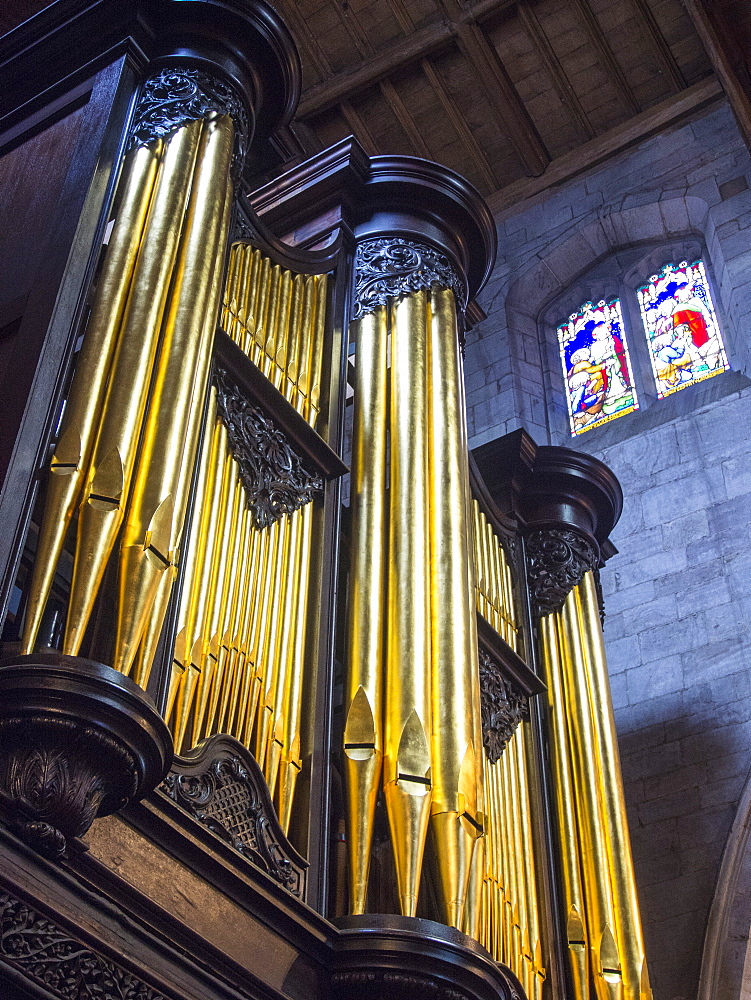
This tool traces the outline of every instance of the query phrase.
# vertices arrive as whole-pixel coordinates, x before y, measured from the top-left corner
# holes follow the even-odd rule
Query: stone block
[[[663,654],[660,658],[659,664],[655,665],[650,663],[627,670],[628,696],[629,704],[634,705],[665,695],[682,691],[684,687],[684,683],[681,656],[677,654],[667,656]]]

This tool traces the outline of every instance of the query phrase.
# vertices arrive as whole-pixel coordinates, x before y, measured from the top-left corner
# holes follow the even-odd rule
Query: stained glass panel
[[[557,327],[563,371],[567,389],[570,420],[572,434],[576,435],[637,409],[638,405],[627,347],[624,337],[620,301],[616,299],[610,302],[586,303],[563,324]]]
[[[648,341],[658,397],[662,398],[687,386],[720,373],[729,367],[722,341],[703,262],[698,260],[693,263],[668,264],[644,286],[638,290],[640,308]]]

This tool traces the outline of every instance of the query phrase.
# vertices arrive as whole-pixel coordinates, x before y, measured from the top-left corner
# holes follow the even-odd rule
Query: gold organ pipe
[[[592,711],[592,718],[598,750],[595,769],[600,779],[600,792],[602,797],[610,876],[615,909],[616,932],[622,964],[624,995],[629,1000],[650,1000],[651,996],[634,875],[630,841],[607,666],[593,571],[588,571],[576,589],[584,656],[588,669],[588,687]]]
[[[121,545],[119,609],[113,666],[127,673],[140,641],[163,573],[174,573],[189,490],[189,474],[192,469],[210,362],[218,299],[211,285],[218,285],[222,271],[217,265],[226,241],[227,197],[234,130],[229,116],[205,118],[183,239],[178,257],[159,360]]]
[[[292,661],[298,604],[297,599],[300,580],[298,571],[301,553],[301,515],[299,510],[289,515],[289,541],[288,556],[285,568],[285,589],[279,628],[279,640],[277,648],[278,671],[275,686],[272,725],[269,737],[268,762],[268,787],[274,796],[283,753],[287,751],[288,719],[291,684]]]
[[[567,712],[560,651],[563,641],[560,612],[541,617],[539,626],[542,658],[544,663],[551,728],[550,748],[554,780],[554,795],[561,849],[563,895],[567,928],[568,950],[575,1000],[589,1000],[589,947],[585,926],[585,905],[582,882],[580,854],[575,807],[575,792],[570,742],[567,726]]]
[[[385,601],[385,573],[383,540],[386,536],[386,461],[388,312],[384,304],[358,321],[353,327],[356,346],[352,457],[351,503],[352,525],[348,635],[348,666],[345,698],[344,761],[347,803],[350,892],[350,912],[365,913],[365,908],[377,795],[383,756],[382,709],[383,621]]]
[[[246,651],[246,660],[252,673],[247,706],[245,712],[245,723],[240,739],[246,746],[250,745],[262,684],[261,668],[256,651],[256,638],[260,621],[266,577],[269,569],[269,554],[270,528],[259,530],[258,556],[252,587],[251,614],[245,641]]]
[[[273,604],[276,598],[276,588],[280,562],[283,557],[283,520],[279,519],[270,526],[269,558],[265,574],[263,596],[257,634],[255,641],[255,655],[260,679],[259,702],[257,711],[254,753],[261,767],[260,758],[265,749],[265,740],[268,734],[268,723],[265,717],[268,713],[268,692],[272,679],[271,666],[268,659],[269,641]]]
[[[311,365],[310,370],[311,374],[308,404],[308,422],[312,425],[316,424],[318,417],[320,405],[320,387],[324,348],[327,289],[327,280],[326,275],[314,276],[310,279],[314,287],[316,307],[312,330]]]
[[[605,833],[605,819],[602,811],[599,772],[600,765],[588,692],[587,664],[584,657],[579,626],[577,591],[576,587],[567,597],[561,615],[564,656],[564,671],[569,720],[574,747],[574,770],[580,832],[583,840],[582,857],[585,873],[584,881],[591,962],[595,991],[600,1000],[620,1000],[623,991],[621,961],[614,935],[616,930],[615,913],[609,874],[609,859]]]
[[[286,742],[286,752],[282,759],[278,796],[278,815],[285,834],[289,829],[296,782],[302,768],[301,753],[301,717],[305,658],[308,590],[309,591],[313,527],[312,523],[313,511],[312,504],[308,503],[301,509],[301,555],[299,565],[299,583],[297,600],[295,640],[292,652],[292,665]]]
[[[246,505],[246,498],[243,485],[238,480],[239,494],[238,524],[234,556],[231,569],[231,588],[223,624],[220,655],[223,663],[223,697],[224,709],[217,723],[220,732],[224,732],[234,735],[232,723],[237,711],[241,679],[239,675],[240,664],[234,648],[234,640],[242,610],[243,586],[249,558],[249,534],[251,523],[251,517]]]
[[[262,709],[260,731],[260,745],[258,757],[259,765],[263,768],[268,785],[270,776],[270,765],[269,750],[273,732],[276,692],[280,677],[280,661],[281,617],[289,581],[290,541],[290,515],[284,515],[280,520],[280,538],[272,601],[269,614],[269,625],[265,637],[263,658],[267,665],[266,679],[267,683]]]
[[[196,488],[196,501],[190,533],[181,562],[184,576],[183,590],[178,611],[174,658],[184,665],[187,651],[192,644],[192,632],[195,619],[196,591],[195,583],[198,569],[202,562],[205,538],[202,528],[206,519],[213,476],[212,454],[214,439],[213,429],[216,422],[216,395],[213,387],[210,393],[206,424],[207,430],[201,450]],[[138,654],[135,681],[145,688],[150,673],[153,657],[163,624],[163,616],[156,612],[151,617]],[[167,592],[167,601],[170,594],[172,581],[169,574],[163,574],[159,587]],[[155,601],[155,607],[163,602],[164,595],[159,593],[160,601]]]
[[[299,371],[299,360],[303,330],[303,313],[306,283],[306,276],[299,274],[293,277],[293,287],[290,322],[290,337],[288,357],[286,367],[286,378],[284,390],[284,395],[292,405],[296,406],[297,383]]]
[[[384,792],[396,864],[398,890],[403,915],[415,916],[421,869],[431,803],[431,754],[428,738],[431,728],[430,671],[430,609],[425,567],[428,561],[428,501],[426,460],[428,433],[424,400],[427,372],[427,293],[421,289],[392,304],[391,341],[389,548],[390,567],[387,610],[388,642],[385,700]]]
[[[215,671],[215,683],[218,694],[216,713],[213,718],[213,732],[225,732],[225,721],[229,712],[232,683],[232,678],[230,670],[228,642],[228,624],[233,613],[237,592],[242,555],[245,497],[236,462],[231,458],[233,485],[233,518],[230,534],[229,556],[226,563],[217,618],[216,642],[217,660]]]
[[[310,377],[310,367],[311,333],[315,311],[315,303],[317,295],[317,286],[313,278],[307,278],[304,285],[298,352],[298,367],[294,405],[303,416],[308,420],[307,401]]]
[[[276,341],[274,347],[272,377],[273,384],[284,394],[286,365],[289,348],[289,343],[291,332],[290,325],[293,285],[293,275],[288,271],[284,271],[280,276],[279,306],[276,325]]]
[[[252,611],[251,593],[253,582],[258,571],[258,557],[260,544],[259,531],[255,526],[253,513],[248,509],[245,514],[248,524],[248,543],[246,552],[236,626],[233,638],[232,647],[237,666],[237,702],[236,715],[230,724],[230,732],[241,741],[245,725],[245,716],[247,711],[253,677],[253,669],[248,656],[246,637]]]
[[[430,331],[428,353],[429,466],[428,485],[428,506],[430,513],[432,728],[433,787],[431,825],[436,847],[445,923],[461,928],[475,842],[482,831],[482,780],[477,753],[482,751],[482,737],[479,719],[479,691],[475,690],[474,677],[479,671],[476,620],[474,605],[475,582],[470,567],[469,534],[472,516],[468,501],[467,439],[455,299],[452,290],[434,288],[430,294]]]
[[[113,365],[97,439],[87,471],[78,525],[76,549],[63,652],[73,655],[78,653],[103,575],[123,520],[128,491],[135,461],[149,384],[189,194],[203,122],[192,122],[180,129],[168,140],[142,240],[125,317]]]
[[[23,655],[32,652],[67,531],[82,490],[104,397],[109,373],[133,277],[163,150],[163,143],[159,141],[148,147],[139,147],[127,156],[120,185],[120,199],[113,227],[105,254],[94,300],[67,401],[61,432],[52,457],[44,514],[41,524],[21,646]]]
[[[201,657],[201,676],[203,684],[201,696],[198,700],[194,733],[200,736],[210,735],[217,732],[216,724],[222,690],[222,677],[219,671],[219,659],[221,630],[227,578],[234,548],[236,519],[235,514],[235,503],[239,499],[236,487],[236,465],[229,451],[226,430],[222,425],[223,461],[221,468],[222,485],[217,522],[217,533],[210,563],[204,621],[201,629],[202,643],[200,647],[193,645],[197,655]]]

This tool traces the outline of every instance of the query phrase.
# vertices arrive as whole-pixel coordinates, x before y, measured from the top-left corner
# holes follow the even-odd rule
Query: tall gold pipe
[[[435,287],[430,294],[430,329],[428,353],[429,464],[428,501],[430,516],[431,658],[433,787],[431,825],[436,845],[445,923],[461,928],[475,842],[482,831],[482,791],[478,757],[481,745],[479,690],[475,690],[474,675],[479,672],[476,621],[474,606],[475,583],[468,543],[471,520],[468,496],[467,438],[455,299],[452,290]]]
[[[392,304],[391,343],[389,549],[390,564],[387,613],[388,643],[385,696],[384,792],[396,865],[398,890],[403,915],[415,916],[432,793],[431,753],[428,738],[431,728],[430,665],[430,596],[425,571],[429,555],[428,532],[429,520],[426,457],[428,438],[426,406],[428,313],[427,292],[419,290]]]
[[[270,282],[272,274],[272,266],[268,257],[263,256],[260,262],[258,278],[258,296],[256,302],[254,333],[254,346],[251,358],[258,367],[263,371],[263,354],[266,338],[265,331],[270,298]]]
[[[238,573],[242,557],[242,536],[245,499],[244,490],[238,474],[237,464],[232,458],[233,474],[233,519],[230,531],[230,540],[228,557],[225,567],[219,604],[216,633],[212,640],[215,644],[217,659],[214,682],[218,695],[216,713],[213,718],[214,732],[226,732],[226,724],[232,687],[232,678],[230,672],[228,627],[233,612],[237,591]]]
[[[383,758],[382,705],[383,621],[385,598],[384,540],[386,536],[386,488],[387,364],[388,312],[384,304],[358,321],[353,330],[356,345],[352,457],[351,499],[352,528],[348,634],[348,667],[346,676],[344,748],[351,913],[365,913],[365,909],[376,803]]]
[[[260,681],[259,701],[256,719],[256,727],[254,745],[254,753],[258,761],[265,749],[265,742],[268,732],[268,721],[263,717],[267,715],[268,691],[273,679],[271,665],[268,658],[270,643],[271,622],[279,573],[279,566],[283,553],[283,519],[279,519],[270,526],[269,555],[265,576],[262,603],[257,632],[254,641],[254,655]]]
[[[52,457],[44,515],[41,523],[22,641],[21,653],[28,654],[32,652],[67,531],[82,489],[117,340],[126,306],[163,149],[162,141],[134,150],[126,159],[120,186],[121,195],[115,221],[105,255],[90,316],[67,401],[61,432]]]
[[[283,830],[288,833],[290,823],[296,783],[302,767],[301,754],[301,720],[308,608],[308,593],[310,585],[311,555],[313,537],[313,506],[309,503],[301,510],[301,554],[299,568],[298,606],[296,613],[295,643],[292,653],[292,665],[288,717],[288,734],[286,740],[286,754],[282,761],[278,799],[278,814]]]
[[[308,415],[307,405],[310,377],[310,373],[312,333],[317,293],[317,286],[313,278],[309,277],[305,280],[298,352],[298,367],[296,384],[297,390],[294,400],[294,404],[297,410],[307,419]]]
[[[327,275],[318,275],[311,279],[314,284],[316,307],[312,330],[312,341],[310,375],[310,383],[308,401],[308,422],[315,427],[317,421],[320,407],[320,399],[321,377],[324,349],[327,294]]]
[[[252,608],[251,596],[253,584],[258,568],[258,559],[260,544],[259,532],[256,528],[252,511],[248,509],[245,514],[248,524],[248,535],[236,624],[232,642],[233,655],[237,662],[237,684],[236,715],[230,722],[230,732],[241,741],[245,725],[245,717],[254,669],[248,658],[246,635],[250,620]]]
[[[286,379],[284,389],[284,395],[292,405],[296,407],[296,399],[301,341],[304,333],[303,326],[303,315],[306,281],[306,275],[299,274],[294,276],[290,318],[289,350],[286,365]]]
[[[279,628],[279,640],[277,646],[277,655],[278,664],[274,695],[273,715],[267,754],[268,762],[268,786],[272,794],[275,794],[282,756],[288,748],[286,744],[288,733],[288,717],[291,686],[292,659],[297,609],[297,598],[300,582],[299,571],[301,536],[301,514],[299,510],[289,515],[289,530],[288,557],[284,568],[286,581]]]
[[[279,289],[279,307],[276,319],[276,330],[273,359],[272,382],[280,391],[284,392],[286,376],[286,366],[289,349],[291,305],[292,307],[293,275],[288,271],[283,271],[280,276]]]
[[[74,656],[78,653],[100,584],[124,516],[128,490],[135,460],[148,389],[193,174],[198,146],[203,127],[202,122],[192,122],[177,131],[168,141],[150,209],[133,278],[133,283],[113,365],[97,439],[87,471],[78,525],[76,549],[63,652]]]
[[[250,675],[250,689],[246,706],[244,728],[240,737],[244,745],[250,746],[262,684],[261,670],[256,650],[256,638],[260,622],[266,579],[268,573],[270,529],[259,530],[259,539],[258,554],[252,587],[251,608],[251,615],[245,640],[247,669]]]
[[[231,574],[231,590],[225,618],[221,645],[224,673],[224,710],[220,720],[221,731],[232,735],[236,735],[233,725],[237,712],[242,680],[240,671],[241,662],[236,653],[235,639],[242,611],[243,590],[249,556],[249,540],[252,516],[246,506],[244,487],[240,483],[237,536]]]
[[[588,667],[588,687],[598,749],[597,767],[605,817],[605,828],[616,920],[616,932],[622,963],[624,993],[628,1000],[651,1000],[637,894],[636,889],[617,741],[594,575],[590,570],[577,587],[578,606],[584,656]]]
[[[223,256],[228,220],[226,209],[234,132],[231,117],[206,118],[200,143],[184,233],[175,274],[152,395],[121,544],[120,593],[113,667],[127,672],[140,642],[162,573],[174,568],[180,540],[209,368],[218,302],[218,289],[222,271],[216,262]]]
[[[574,770],[580,832],[583,840],[582,859],[585,873],[584,886],[588,917],[591,970],[596,993],[600,1000],[620,1000],[623,990],[621,959],[614,936],[616,929],[615,912],[610,881],[609,861],[600,791],[598,745],[596,740],[588,691],[588,672],[581,641],[578,613],[577,588],[567,596],[561,615],[564,655],[564,672],[569,721],[574,748]]]
[[[192,644],[192,633],[197,595],[196,585],[199,568],[202,562],[205,535],[202,529],[206,521],[213,477],[212,449],[214,441],[213,429],[216,421],[216,395],[213,389],[210,394],[207,412],[206,433],[201,450],[196,487],[196,500],[192,526],[181,562],[183,577],[183,589],[178,610],[176,638],[175,643],[176,657],[184,665],[186,654]],[[134,680],[142,686],[147,685],[156,646],[162,629],[163,619],[162,609],[166,610],[170,595],[172,582],[171,574],[163,574],[159,587],[164,593],[159,593],[155,605],[155,610],[150,619],[138,652]]]
[[[222,686],[222,678],[218,668],[224,597],[227,584],[228,570],[234,549],[235,503],[239,500],[236,488],[236,463],[229,452],[226,429],[221,425],[223,462],[221,466],[221,485],[215,541],[212,549],[207,586],[205,611],[198,640],[194,643],[193,662],[201,667],[201,684],[200,695],[197,699],[197,707],[194,728],[194,740],[217,732],[217,716]]]
[[[563,639],[559,612],[541,618],[539,627],[541,653],[544,666],[551,728],[550,750],[554,780],[553,787],[561,854],[561,870],[567,933],[568,952],[574,990],[575,1000],[589,1000],[589,947],[585,927],[585,911],[576,813],[572,755],[567,725],[567,711],[560,651]]]
[[[281,519],[279,552],[275,577],[273,596],[269,614],[269,626],[265,638],[263,658],[267,664],[266,677],[266,688],[261,719],[259,753],[257,758],[268,783],[270,779],[270,757],[269,752],[274,724],[274,710],[281,667],[280,659],[281,617],[289,584],[290,528],[290,518],[285,514]]]

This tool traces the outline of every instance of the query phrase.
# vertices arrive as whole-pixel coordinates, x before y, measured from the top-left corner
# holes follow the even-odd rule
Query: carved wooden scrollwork
[[[26,903],[5,890],[0,893],[0,959],[44,991],[46,995],[66,1000],[77,1000],[84,997],[98,998],[102,1000],[166,1000],[161,994],[131,973],[93,951]]]
[[[528,695],[509,678],[503,676],[501,665],[485,650],[481,648],[479,654],[482,729],[485,752],[491,763],[496,763],[499,759],[521,721],[529,718],[529,706]]]
[[[323,489],[323,480],[320,474],[308,471],[284,434],[265,411],[253,405],[222,369],[216,368],[214,379],[217,389],[218,412],[227,429],[230,449],[239,467],[240,476],[256,527],[266,528],[285,514],[291,513],[313,500]]]
[[[581,580],[586,572],[596,568],[599,561],[599,553],[594,543],[580,532],[567,528],[532,531],[528,536],[526,546],[528,579],[533,605],[533,613],[539,617],[561,609],[568,594]]]
[[[454,265],[447,256],[428,245],[400,238],[379,238],[361,242],[357,248],[355,263],[355,292],[353,302],[353,319],[357,319],[384,304],[392,297],[399,297],[438,284],[453,290],[459,310],[463,313],[466,306],[467,295],[465,282]]]
[[[188,755],[176,759],[172,769],[160,787],[165,794],[193,816],[196,820],[294,895],[303,899],[307,865],[287,840],[278,822],[263,775],[252,755],[235,739],[221,734],[206,741]]]
[[[247,151],[250,132],[248,114],[243,100],[233,87],[216,76],[202,70],[183,67],[169,67],[161,70],[145,82],[130,132],[129,148],[150,143],[156,139],[168,136],[187,123],[204,118],[211,112],[230,115],[235,129],[234,165],[236,170],[240,170]]]

